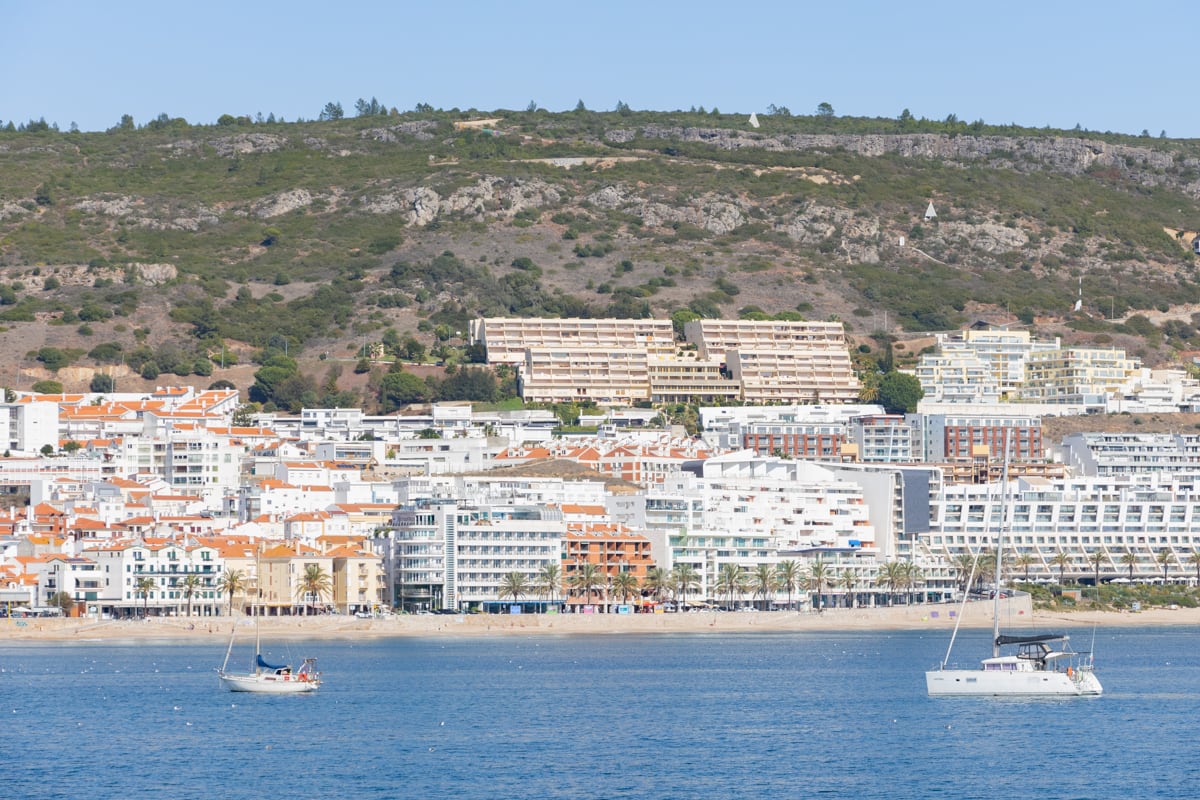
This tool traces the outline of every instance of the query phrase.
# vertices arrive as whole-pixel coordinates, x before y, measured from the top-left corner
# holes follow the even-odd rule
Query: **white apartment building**
[[[715,448],[728,450],[753,449],[763,456],[778,453],[813,459],[827,450],[831,458],[837,453],[836,446],[845,439],[851,420],[857,417],[885,414],[883,407],[875,404],[817,405],[792,405],[775,406],[721,406],[700,408],[699,414],[705,440]]]
[[[1141,368],[1130,377],[1119,393],[1109,396],[1106,409],[1110,413],[1167,413],[1186,412],[1193,413],[1200,408],[1200,382],[1193,378],[1183,369],[1153,369]]]
[[[434,500],[398,508],[393,514],[390,534],[375,540],[376,550],[382,555],[395,606],[408,610],[481,608],[484,604],[501,603],[500,586],[509,573],[518,572],[530,586],[536,582],[539,571],[548,564],[559,564],[566,527],[561,507],[516,505],[484,507],[467,505],[454,500]]]
[[[194,574],[201,582],[192,595],[192,613],[198,616],[210,616],[225,612],[220,608],[222,597],[218,585],[224,567],[218,549],[192,541],[146,540],[137,539],[112,542],[98,542],[92,547],[85,547],[81,556],[94,561],[96,578],[89,581],[89,589],[75,588],[76,599],[87,603],[89,613],[109,614],[115,617],[130,617],[148,613],[152,616],[186,612],[187,600],[184,579]],[[138,582],[147,578],[155,585],[146,592],[139,591]]]
[[[588,505],[604,505],[606,493],[604,485],[601,481],[570,480],[554,477],[477,476],[411,476],[399,479],[395,483],[399,505],[411,505],[422,501],[445,500],[460,500],[469,505],[483,506],[494,505],[551,505],[560,507],[567,504]]]
[[[639,496],[610,498],[606,504],[613,522],[642,532],[651,542],[651,550],[657,565],[668,569],[679,563],[690,564],[699,577],[696,597],[717,598],[716,584],[723,566],[734,563],[749,573],[761,564],[774,565],[786,558],[825,559],[835,552],[853,552],[857,558],[874,563],[877,556],[876,533],[860,485],[840,479],[818,464],[753,458],[749,453],[705,460],[703,477],[681,472]],[[726,459],[721,466],[708,464]]]
[[[0,441],[4,450],[11,455],[34,455],[47,445],[57,452],[59,443],[59,413],[58,404],[51,402],[0,403]]]
[[[156,446],[160,441],[164,444],[162,476],[174,489],[201,496],[210,507],[219,509],[225,497],[235,495],[239,486],[241,459],[241,449],[230,442],[228,437],[216,435],[202,428],[173,428],[167,433],[165,441],[155,440]]]
[[[896,464],[909,463],[917,460],[914,443],[916,430],[910,419],[904,415],[892,414],[855,416],[848,427],[848,446],[843,446],[841,454],[845,460],[853,460],[866,463],[887,463]]]
[[[1182,480],[1200,479],[1200,435],[1172,433],[1094,433],[1070,434],[1051,450],[1053,458],[1067,465],[1072,475],[1102,477],[1155,475]]]
[[[1151,474],[1051,479],[1023,478],[1004,484],[947,484],[932,498],[930,531],[919,539],[931,562],[947,567],[962,553],[975,554],[995,549],[997,532],[1003,530],[1010,574],[1040,580],[1057,580],[1060,575],[1087,579],[1094,575],[1098,556],[1101,581],[1118,577],[1148,580],[1161,579],[1165,574],[1175,580],[1190,580],[1195,574],[1194,552],[1200,551],[1200,518],[1197,483],[1193,480],[1179,481]]]

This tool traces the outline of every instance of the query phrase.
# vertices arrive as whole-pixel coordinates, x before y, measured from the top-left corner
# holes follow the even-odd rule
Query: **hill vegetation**
[[[1200,226],[1200,147],[1192,141],[939,120],[838,118],[827,106],[806,117],[775,107],[752,127],[746,116],[704,112],[587,111],[441,111],[424,106],[403,114],[363,100],[351,119],[327,105],[318,121],[290,123],[226,115],[214,126],[162,116],[140,126],[127,117],[104,133],[61,132],[40,121],[0,129],[0,342],[11,354],[0,369],[0,383],[19,389],[141,388],[170,375],[234,384],[267,406],[358,404],[381,410],[433,399],[501,399],[513,392],[512,376],[467,366],[482,356],[465,345],[469,319],[481,316],[776,317],[844,320],[855,339],[864,371],[915,358],[921,335],[986,319],[1074,342],[1123,346],[1153,365],[1200,347],[1193,307],[1200,307],[1200,276],[1190,244]]]

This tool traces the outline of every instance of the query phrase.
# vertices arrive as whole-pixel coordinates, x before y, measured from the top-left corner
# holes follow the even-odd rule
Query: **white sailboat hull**
[[[284,675],[268,674],[238,674],[218,673],[222,685],[230,691],[275,694],[287,694],[311,692],[316,691],[320,685],[320,681],[301,674]]]
[[[927,691],[930,696],[1012,696],[1016,697],[1095,696],[1102,694],[1102,687],[1090,669],[1074,670],[1070,676],[1065,672],[1043,670],[1021,671],[1006,671],[975,669],[945,669],[926,672]]]

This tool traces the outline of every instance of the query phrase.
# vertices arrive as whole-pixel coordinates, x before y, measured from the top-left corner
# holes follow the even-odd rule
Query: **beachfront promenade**
[[[370,638],[396,636],[482,636],[512,634],[569,635],[793,631],[882,630],[912,630],[951,631],[961,613],[961,626],[991,627],[993,620],[991,601],[980,601],[965,605],[922,605],[796,612],[697,612],[654,614],[401,615],[370,619],[338,615],[263,618],[262,636],[277,639]],[[41,618],[0,620],[0,640],[97,640],[191,638],[225,639],[230,631],[231,618],[168,617],[123,621]],[[1059,629],[1086,626],[1155,626],[1200,625],[1200,609],[1150,609],[1136,613],[1115,611],[1033,612],[1026,596],[1002,601],[1001,622],[1006,629],[1021,628]],[[248,618],[238,618],[238,623],[250,631]]]

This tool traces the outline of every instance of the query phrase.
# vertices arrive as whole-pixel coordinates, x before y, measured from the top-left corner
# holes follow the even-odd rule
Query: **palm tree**
[[[799,587],[802,576],[802,568],[797,561],[789,559],[779,562],[775,569],[779,588],[785,591],[787,595],[787,605],[789,609],[793,609],[792,597],[795,590]]]
[[[885,586],[888,591],[888,606],[892,605],[897,587],[901,586],[903,582],[903,569],[900,562],[887,562],[882,565],[876,578],[876,583]]]
[[[521,597],[528,592],[528,587],[526,581],[526,577],[522,572],[512,571],[503,576],[498,587],[498,595],[500,599],[509,597],[515,602],[519,602]]]
[[[996,551],[989,549],[980,553],[978,557],[977,579],[981,579],[985,575],[995,577],[996,565]]]
[[[1030,567],[1038,561],[1032,553],[1024,552],[1017,555],[1013,562],[1014,566],[1022,570],[1024,574],[1024,579],[1027,584],[1030,579]]]
[[[1156,559],[1163,569],[1163,580],[1165,585],[1168,579],[1168,569],[1172,561],[1176,560],[1173,551],[1167,547],[1163,547],[1160,551]]]
[[[157,584],[154,579],[148,576],[144,576],[137,579],[134,586],[136,594],[142,595],[144,602],[143,617],[148,617],[148,600],[149,594],[157,588]]]
[[[622,570],[617,573],[612,579],[611,584],[614,595],[621,600],[623,605],[627,603],[629,597],[638,592],[640,585],[638,578],[633,572]]]
[[[906,591],[906,605],[912,605],[912,591],[915,587],[923,578],[923,573],[919,566],[913,561],[902,562],[900,571],[902,583]]]
[[[1187,563],[1196,567],[1197,575],[1197,585],[1200,585],[1200,551],[1193,550],[1189,555],[1187,559]]]
[[[973,571],[977,575],[977,556],[969,552],[964,552],[956,556],[953,562],[953,567],[958,578],[964,594],[968,593],[971,588],[970,584],[976,579],[972,575]]]
[[[537,574],[534,584],[534,590],[548,599],[549,603],[553,604],[561,587],[562,579],[561,567],[557,562],[544,564]]]
[[[192,573],[185,576],[180,585],[183,589],[184,595],[187,601],[187,616],[191,618],[193,596],[197,590],[203,586],[203,580],[198,574]]]
[[[586,562],[577,566],[576,572],[570,576],[569,582],[572,588],[584,593],[587,605],[591,605],[591,592],[604,583],[604,577],[596,564]]]
[[[1138,557],[1132,550],[1128,550],[1121,556],[1120,560],[1122,564],[1128,566],[1129,574],[1129,579],[1133,580],[1133,572],[1135,567],[1138,563]]]
[[[245,574],[240,570],[227,570],[221,577],[217,585],[218,591],[224,593],[228,596],[229,610],[229,615],[232,616],[232,609],[235,596],[239,593],[245,591],[247,587]]]
[[[879,395],[879,374],[872,370],[861,373],[861,383],[858,395],[859,401],[863,403],[874,403],[878,401]]]
[[[1059,576],[1059,584],[1063,586],[1065,568],[1071,564],[1072,560],[1071,556],[1064,551],[1060,550],[1050,559],[1051,564],[1058,568]],[[1200,567],[1198,567],[1198,576],[1200,576]]]
[[[691,565],[682,562],[675,565],[672,571],[672,580],[673,586],[677,592],[676,599],[677,610],[681,612],[687,601],[687,595],[699,585],[699,575]]]
[[[740,565],[727,563],[720,568],[716,583],[714,587],[719,595],[724,594],[727,599],[727,606],[733,609],[733,594],[741,588],[742,572]]]
[[[754,575],[744,570],[739,573],[737,587],[739,596],[752,593],[754,584]]]
[[[670,591],[672,584],[671,574],[666,570],[657,566],[648,569],[645,577],[643,581],[643,588],[651,592],[652,596],[659,602],[662,602],[664,595]]]
[[[824,584],[832,578],[833,573],[831,567],[819,559],[814,561],[809,570],[808,580],[810,589],[815,588],[818,614],[823,612],[822,595]]]
[[[1096,593],[1097,601],[1099,598],[1099,572],[1101,563],[1105,560],[1106,556],[1102,548],[1097,548],[1088,558],[1094,568],[1094,577],[1096,589]]]
[[[777,583],[774,568],[769,564],[760,564],[756,568],[753,574],[752,581],[752,585],[755,591],[762,599],[763,605],[762,610],[767,612],[769,595],[775,590]]]
[[[316,601],[320,603],[324,596],[330,594],[332,585],[330,577],[320,564],[306,564],[297,588],[297,593],[304,602],[304,612],[306,617],[310,609],[307,601],[309,596],[315,596]]]
[[[859,580],[858,574],[852,569],[846,568],[838,575],[836,580],[837,584],[846,590],[847,596],[847,608],[854,609],[854,591],[858,584]]]

